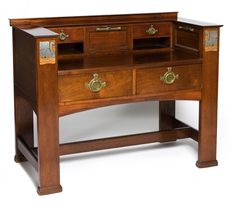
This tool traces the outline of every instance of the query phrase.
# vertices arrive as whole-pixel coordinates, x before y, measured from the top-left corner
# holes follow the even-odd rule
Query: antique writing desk
[[[207,167],[217,165],[216,154],[217,106],[218,70],[219,42],[219,25],[193,21],[185,19],[178,19],[176,12],[163,13],[73,17],[21,19],[11,19],[10,23],[13,29],[14,75],[15,106],[16,150],[15,162],[29,161],[38,172],[38,194],[48,194],[62,191],[60,184],[59,156],[69,154],[148,143],[177,141],[177,139],[190,138],[198,142],[198,167]],[[87,141],[59,144],[59,134],[58,127],[59,117],[81,111],[98,107],[131,102],[139,102],[149,100],[160,100],[159,111],[159,132],[148,133]],[[175,100],[199,100],[199,132],[175,118]],[[38,142],[37,148],[33,142],[33,111],[37,114]]]

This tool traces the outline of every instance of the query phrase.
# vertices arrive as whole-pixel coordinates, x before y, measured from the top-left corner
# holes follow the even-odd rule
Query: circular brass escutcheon
[[[93,74],[93,78],[90,82],[85,84],[85,86],[93,92],[99,92],[102,88],[106,87],[106,82],[102,82],[99,78],[98,74]]]
[[[175,80],[179,78],[179,76],[177,73],[176,76],[172,70],[172,67],[168,67],[168,71],[162,76],[160,78],[161,82],[162,81],[166,84],[171,84],[175,82]]]

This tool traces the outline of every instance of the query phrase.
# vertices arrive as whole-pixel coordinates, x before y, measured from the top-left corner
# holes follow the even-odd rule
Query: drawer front
[[[110,52],[120,51],[124,51],[128,50],[129,46],[128,35],[128,31],[127,27],[123,26],[107,26],[103,27],[94,27],[88,28],[86,33],[88,34],[86,35],[87,41],[87,50],[89,53]]]
[[[58,39],[58,43],[65,43],[76,42],[80,42],[84,40],[84,28],[80,27],[62,27],[58,28],[48,28],[51,30],[59,34]]]
[[[193,89],[200,89],[201,87],[201,66],[200,64],[197,64],[193,65],[189,65],[169,67],[152,68],[144,69],[138,69],[137,72],[137,94],[153,94],[162,92],[182,90]]]
[[[176,24],[176,33],[175,44],[178,46],[182,46],[190,48],[190,49],[199,50],[200,44],[199,45],[200,33],[201,31],[197,28],[194,26],[186,24],[180,23],[178,24]]]
[[[59,75],[59,102],[70,102],[82,100],[98,99],[105,98],[110,98],[114,97],[127,96],[132,94],[132,71],[128,69],[126,70],[104,71],[96,73],[97,72],[90,72],[82,73],[74,75]],[[93,92],[97,90],[99,92]]]
[[[142,38],[155,37],[166,36],[170,36],[171,32],[171,23],[148,23],[146,24],[142,24],[134,25],[133,28],[133,38]]]

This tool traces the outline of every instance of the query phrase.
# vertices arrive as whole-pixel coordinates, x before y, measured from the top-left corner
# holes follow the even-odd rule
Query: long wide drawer
[[[98,73],[94,72],[82,72],[78,74],[64,75],[59,75],[59,102],[71,102],[83,100],[97,99],[114,97],[127,96],[132,94],[132,70],[130,69],[120,70],[116,70],[100,71]]]
[[[153,94],[162,92],[193,89],[200,89],[201,87],[201,64],[196,64],[194,65],[189,65],[169,67],[151,68],[138,69],[137,72],[137,94]]]

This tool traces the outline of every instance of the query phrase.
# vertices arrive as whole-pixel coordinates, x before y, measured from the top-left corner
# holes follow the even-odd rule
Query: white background
[[[1,2],[0,13],[0,131],[0,207],[44,207],[84,207],[173,207],[235,207],[236,171],[236,156],[235,121],[236,112],[235,93],[235,78],[236,74],[235,63],[236,34],[235,27],[235,20],[236,16],[233,1],[205,1],[175,0],[169,1],[107,0],[93,1],[89,0],[83,1],[76,0],[56,1],[42,0],[38,1],[28,0],[15,1],[10,0]],[[205,169],[199,169],[194,166],[197,159],[197,144],[187,139],[171,144],[158,144],[81,154],[61,158],[61,183],[63,187],[63,193],[39,197],[36,193],[35,180],[35,173],[27,163],[20,165],[13,162],[14,151],[14,127],[13,104],[12,59],[12,42],[8,18],[63,16],[127,13],[159,12],[162,11],[179,11],[179,16],[199,20],[224,24],[221,35],[218,123],[218,156],[219,166]],[[65,142],[77,138],[84,139],[155,130],[158,125],[158,102],[148,102],[129,105],[124,105],[89,111],[61,119],[61,141]],[[190,101],[185,103],[178,103],[177,110],[178,116],[197,128],[198,104]],[[26,172],[31,172],[29,176]]]

